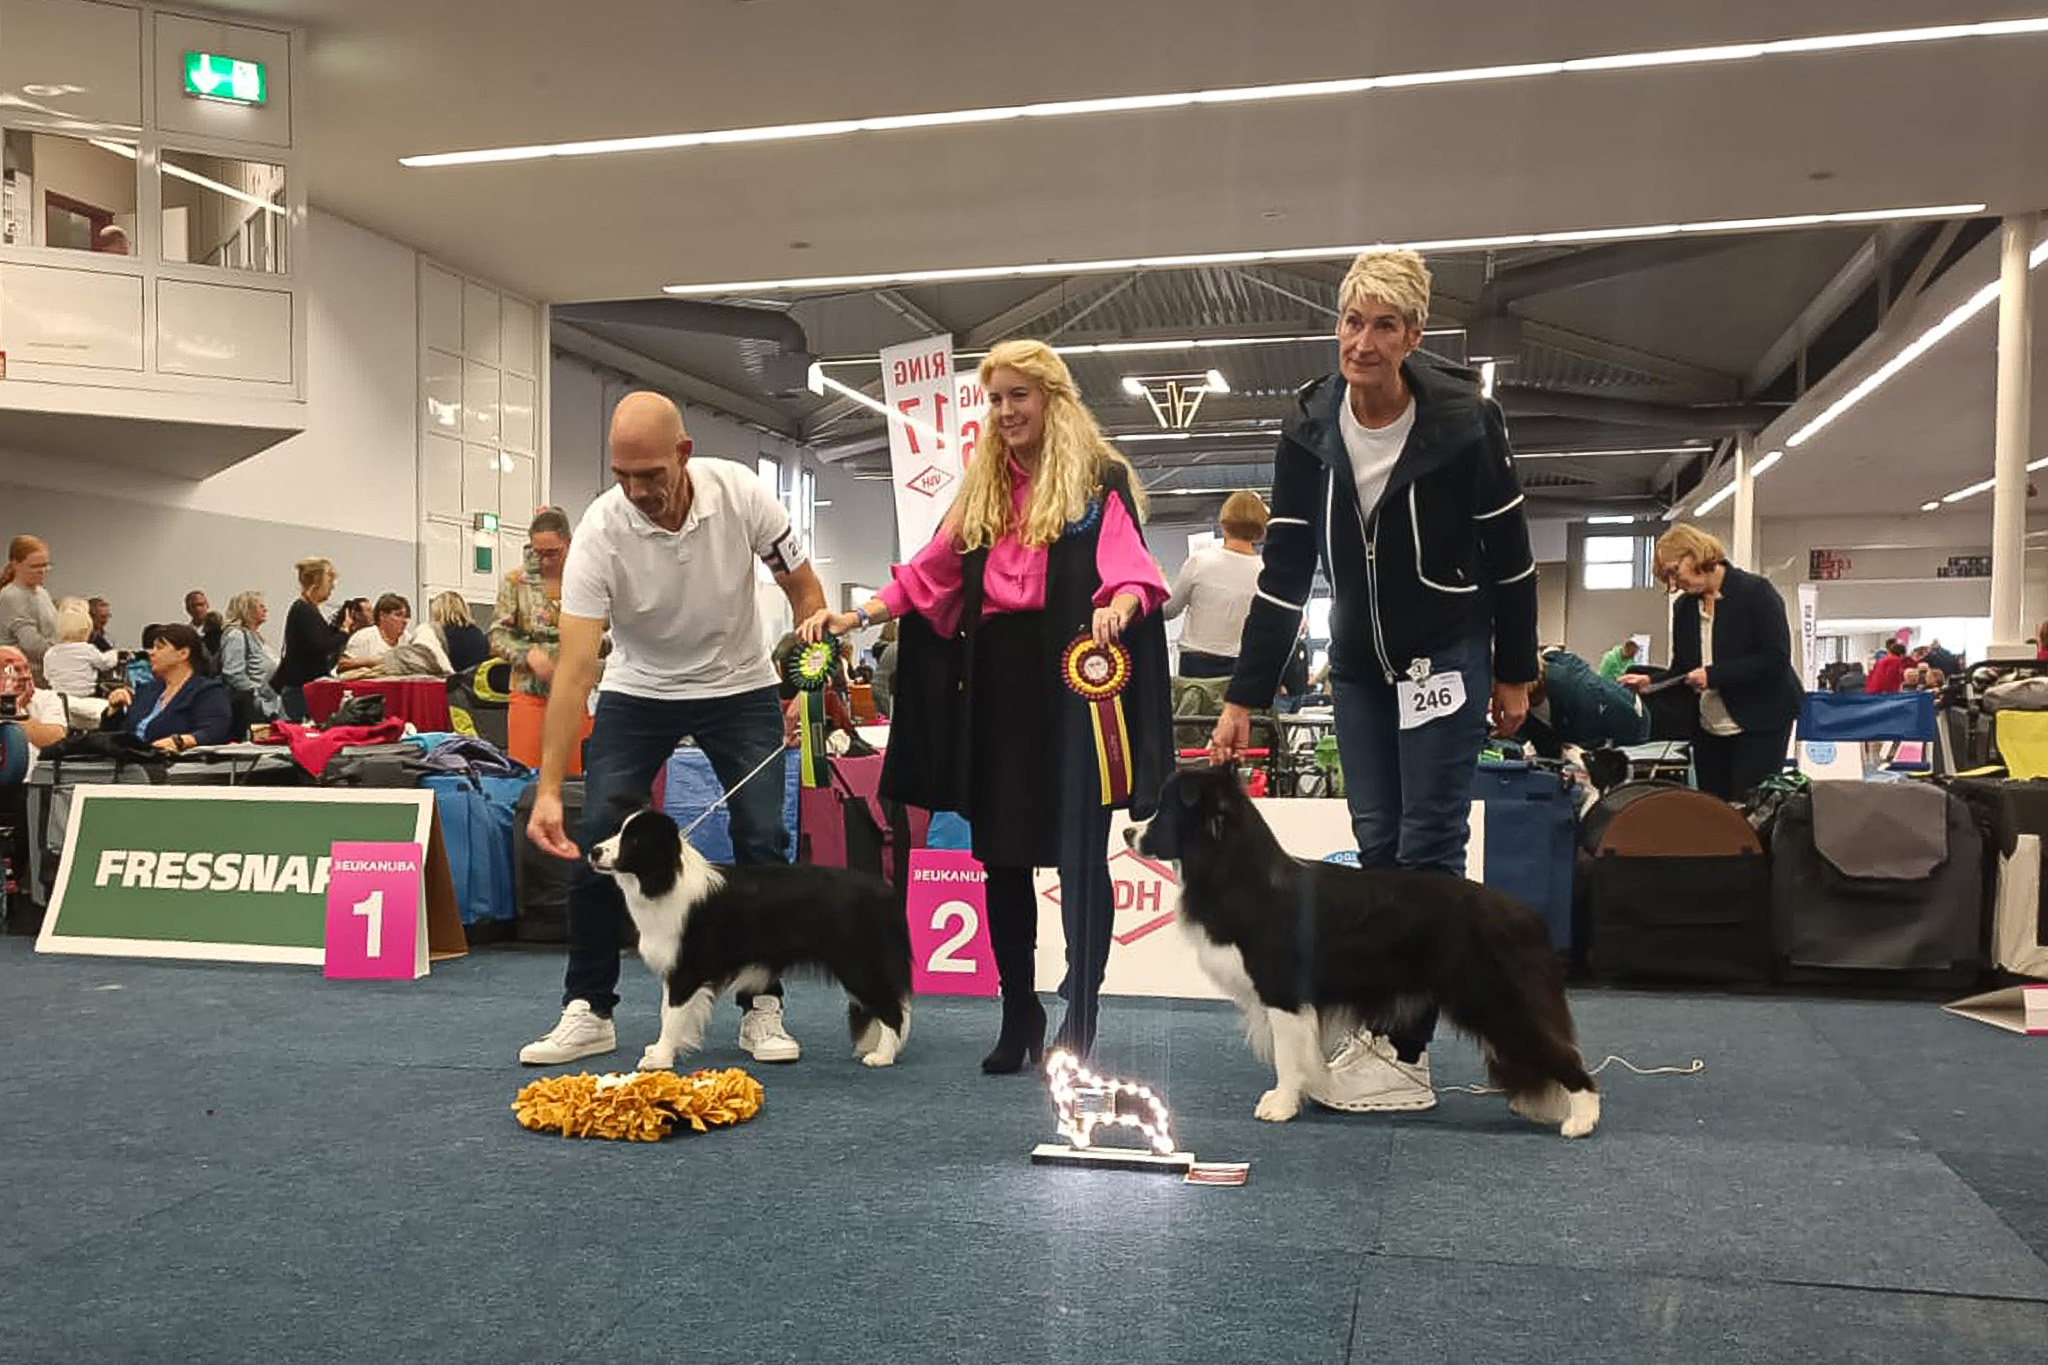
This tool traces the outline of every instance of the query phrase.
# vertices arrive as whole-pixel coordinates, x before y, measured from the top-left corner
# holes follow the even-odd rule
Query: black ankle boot
[[[982,1060],[981,1069],[986,1074],[1013,1074],[1021,1070],[1028,1060],[1034,1067],[1042,1060],[1045,1050],[1046,1015],[1036,994],[1026,996],[1003,998],[1003,1020],[998,1040],[993,1050]]]
[[[1071,1004],[1051,1044],[1053,1051],[1064,1050],[1085,1061],[1092,1051],[1096,1033],[1096,1020],[1094,1008],[1082,1009]]]

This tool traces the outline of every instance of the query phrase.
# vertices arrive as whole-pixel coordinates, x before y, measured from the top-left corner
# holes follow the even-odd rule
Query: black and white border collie
[[[675,822],[660,810],[642,809],[627,816],[616,834],[591,849],[589,865],[617,882],[639,935],[638,954],[664,984],[661,1032],[637,1063],[641,1070],[670,1069],[679,1053],[698,1049],[716,997],[728,990],[757,990],[783,974],[806,969],[828,971],[845,988],[855,1055],[868,1066],[891,1066],[908,1035],[912,993],[910,945],[906,919],[896,893],[880,878],[839,868],[798,865],[729,866],[712,864],[683,839]]]
[[[1171,774],[1153,820],[1128,830],[1126,840],[1141,853],[1181,864],[1179,919],[1207,973],[1244,1013],[1252,1049],[1275,1064],[1277,1084],[1257,1102],[1258,1119],[1285,1122],[1329,1081],[1321,1040],[1324,1021],[1384,1032],[1435,1003],[1455,1026],[1479,1040],[1493,1081],[1507,1093],[1512,1111],[1572,1138],[1591,1134],[1599,1121],[1599,1096],[1578,1052],[1560,964],[1537,914],[1496,889],[1442,873],[1354,868],[1293,858],[1285,853],[1228,768]]]

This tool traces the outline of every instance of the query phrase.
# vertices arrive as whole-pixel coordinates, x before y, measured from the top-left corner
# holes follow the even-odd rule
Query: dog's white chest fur
[[[637,878],[621,879],[621,891],[639,937],[639,956],[656,975],[665,977],[675,966],[692,909],[722,886],[723,880],[714,867],[686,847],[677,882],[667,895],[651,899],[640,893]]]
[[[1203,971],[1223,993],[1241,1006],[1250,1008],[1258,1005],[1256,988],[1246,968],[1241,950],[1234,946],[1217,942],[1199,925],[1183,918],[1180,926],[1191,946]]]

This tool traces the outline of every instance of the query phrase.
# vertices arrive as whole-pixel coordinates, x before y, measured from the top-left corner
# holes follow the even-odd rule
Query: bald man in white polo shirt
[[[675,404],[655,393],[635,392],[621,401],[613,416],[608,444],[616,485],[592,502],[575,531],[564,572],[559,657],[544,727],[542,765],[528,835],[560,858],[581,858],[564,828],[560,786],[579,738],[607,622],[613,640],[585,753],[586,780],[579,835],[585,849],[612,833],[618,800],[645,800],[655,776],[683,736],[694,737],[726,791],[736,863],[786,861],[783,768],[775,763],[750,780],[741,781],[786,741],[768,635],[755,604],[753,563],[766,562],[800,621],[825,607],[823,592],[786,512],[751,468],[715,459],[691,463],[692,444]],[[521,1062],[548,1066],[612,1051],[624,906],[615,882],[579,869],[568,907],[569,958],[561,1019],[550,1033],[521,1050]],[[742,995],[741,1045],[759,1062],[795,1062],[801,1051],[783,1024],[779,981],[758,995]]]

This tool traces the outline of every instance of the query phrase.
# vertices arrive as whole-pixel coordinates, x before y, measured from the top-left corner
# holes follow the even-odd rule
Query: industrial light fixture
[[[1516,452],[1516,462],[1559,459],[1594,459],[1620,456],[1706,454],[1712,449],[1710,445],[1680,445],[1672,446],[1624,448],[1598,450]]]
[[[1367,249],[1405,248],[1421,252],[1454,252],[1672,237],[1731,232],[1973,216],[1985,210],[1984,203],[1957,203],[1771,217],[1593,228],[1588,229],[1253,251],[1248,250],[1076,261],[1044,261],[1021,264],[667,285],[663,292],[676,295],[756,294],[844,288],[868,288],[996,279],[1014,279],[1287,261],[1347,259]]]
[[[1705,64],[1962,39],[2021,36],[2048,32],[2048,16],[1597,55],[1559,60],[1238,87],[1089,98],[787,124],[509,146],[404,156],[399,163],[413,169],[677,150],[699,147],[803,140],[940,127],[973,126],[1024,119],[1150,112],[1167,109],[1335,97],[1376,91]]]
[[[1960,488],[1921,505],[1921,511],[1932,511],[1945,504],[1952,504],[1961,502],[1990,490],[1995,486],[1996,476]],[[2033,473],[2048,467],[2048,456],[2029,462],[2026,466],[2026,472]]]
[[[1612,525],[1631,524],[1638,519],[1632,515],[1598,515],[1585,518],[1587,524],[1596,525]]]
[[[1736,482],[1732,480],[1695,509],[1695,515],[1705,515],[1734,494],[1736,487]],[[1751,479],[1759,478],[1783,459],[1783,450],[1774,450],[1759,459],[1751,469]]]
[[[1210,393],[1230,393],[1230,387],[1218,370],[1212,369],[1200,374],[1180,373],[1157,375],[1125,375],[1121,382],[1122,391],[1145,401],[1161,427],[1173,431],[1183,431],[1191,427],[1206,396]]]
[[[1708,499],[1697,506],[1693,515],[1704,516],[1710,513],[1734,495],[1735,485],[1731,483],[1722,488]]]
[[[1755,462],[1751,470],[1751,478],[1760,478],[1783,459],[1784,455],[1783,450],[1773,450]]]

